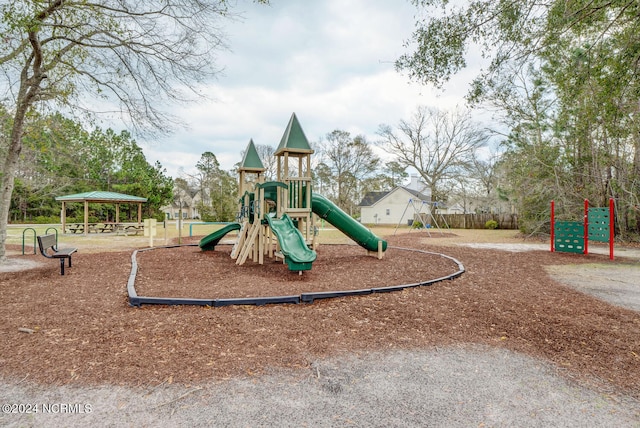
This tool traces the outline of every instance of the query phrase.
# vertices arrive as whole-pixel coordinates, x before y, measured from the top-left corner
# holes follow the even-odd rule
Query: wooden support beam
[[[385,253],[382,249],[383,245],[381,240],[379,240],[378,243],[378,247],[377,251],[371,251],[367,250],[367,255],[377,257],[379,260],[383,258]]]

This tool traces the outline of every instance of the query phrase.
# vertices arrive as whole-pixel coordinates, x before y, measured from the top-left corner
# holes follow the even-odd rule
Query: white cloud
[[[415,11],[409,2],[394,0],[330,0],[319,2],[301,2],[293,0],[279,0],[266,7],[246,1],[239,4],[246,9],[245,20],[228,23],[226,30],[231,51],[219,55],[220,66],[225,68],[224,74],[204,91],[214,99],[173,112],[188,123],[190,129],[179,131],[161,141],[141,145],[150,163],[159,160],[172,176],[176,176],[180,167],[187,171],[193,170],[203,151],[211,151],[216,155],[223,168],[230,169],[240,160],[240,153],[252,138],[257,144],[278,145],[292,112],[296,113],[309,140],[317,141],[335,129],[345,130],[354,135],[363,134],[371,141],[375,141],[377,127],[382,123],[393,125],[410,116],[418,105],[430,105],[447,108],[460,103],[467,89],[466,83],[450,84],[444,95],[424,86],[409,83],[408,78],[394,71],[393,63],[404,51],[403,44],[413,29]]]

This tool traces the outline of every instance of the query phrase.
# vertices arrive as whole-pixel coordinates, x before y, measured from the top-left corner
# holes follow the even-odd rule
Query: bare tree
[[[351,211],[357,202],[359,184],[377,170],[380,160],[373,152],[364,136],[351,137],[350,133],[342,130],[335,130],[326,135],[326,140],[320,143],[322,159],[326,169],[330,171],[335,190],[334,192],[336,201],[339,206],[347,211]]]
[[[480,158],[477,154],[474,154],[471,160],[470,171],[470,177],[476,181],[478,185],[478,194],[487,198],[493,197],[497,189],[498,179],[498,166],[501,159],[500,153],[494,151],[485,159]]]
[[[9,208],[25,123],[30,112],[37,107],[80,112],[121,112],[123,120],[139,131],[166,131],[175,121],[162,107],[201,98],[200,85],[220,70],[215,65],[215,52],[224,47],[220,29],[216,25],[220,18],[230,14],[227,1],[181,0],[106,0],[91,2],[72,0],[0,0],[0,102],[6,104],[12,118],[9,140],[0,160],[0,261],[4,260]],[[264,4],[268,0],[255,0]]]
[[[276,157],[274,156],[275,150],[272,146],[263,144],[256,144],[256,150],[265,168],[265,172],[264,173],[266,181],[275,180],[277,175],[277,166]]]
[[[444,186],[446,182],[464,174],[478,149],[487,143],[489,134],[473,121],[468,111],[456,110],[452,112],[447,112],[420,106],[409,121],[401,120],[396,130],[387,125],[381,125],[377,133],[383,138],[382,143],[386,149],[397,158],[397,162],[404,166],[416,169],[430,188],[433,200],[446,200]]]

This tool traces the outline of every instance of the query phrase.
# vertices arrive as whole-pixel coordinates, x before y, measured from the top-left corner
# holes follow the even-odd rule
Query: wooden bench
[[[40,251],[43,256],[49,258],[60,258],[60,269],[61,275],[64,275],[64,259],[68,259],[68,267],[72,267],[71,255],[78,250],[75,248],[71,248],[57,249],[56,234],[49,234],[47,235],[37,236],[37,239]],[[48,253],[50,249],[52,253]]]

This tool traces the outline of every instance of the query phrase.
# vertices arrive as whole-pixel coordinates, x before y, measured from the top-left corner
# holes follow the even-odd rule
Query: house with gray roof
[[[368,192],[363,198],[359,205],[361,209],[361,223],[366,224],[375,224],[390,225],[407,224],[414,219],[414,215],[419,215],[430,219],[431,194],[430,190],[422,183],[418,180],[417,176],[411,176],[411,182],[406,186],[398,186],[389,191],[383,192]]]

